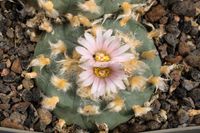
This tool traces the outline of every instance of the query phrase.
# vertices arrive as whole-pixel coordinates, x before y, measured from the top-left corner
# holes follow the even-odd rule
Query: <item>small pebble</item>
[[[23,79],[22,82],[22,84],[24,88],[29,90],[34,87],[34,84],[32,80],[27,79]]]
[[[164,38],[169,45],[173,47],[177,47],[176,46],[179,42],[179,41],[174,34],[170,33],[168,33],[164,35]]]
[[[194,115],[194,120],[195,124],[198,124],[199,126],[200,122],[200,115],[196,115],[195,117]]]
[[[37,110],[40,120],[41,123],[46,126],[50,124],[52,120],[52,115],[48,110],[40,108],[40,109]]]
[[[135,123],[132,125],[130,125],[128,133],[133,133],[142,132],[146,130],[147,128],[148,127],[144,124]]]
[[[192,90],[191,90],[188,95],[196,102],[196,101],[200,101],[200,88],[196,88]]]
[[[192,89],[197,87],[198,85],[199,87],[200,82],[196,82],[189,80],[184,79],[182,83],[182,86],[188,91],[192,90]]]
[[[12,71],[19,74],[22,72],[21,63],[19,58],[18,58],[15,60],[14,61],[11,68]]]
[[[150,8],[152,9],[148,12],[147,12],[146,16],[147,20],[151,21],[149,22],[154,22],[159,20],[160,18],[166,14],[166,12],[163,6],[161,5],[157,5],[157,6]]]
[[[150,121],[147,123],[147,127],[151,130],[155,130],[160,128],[161,127],[161,123],[159,123],[156,121]]]
[[[178,119],[180,124],[184,124],[185,123],[189,120],[189,116],[187,112],[188,111],[186,111],[182,109],[180,109],[177,113]]]
[[[172,11],[179,15],[189,16],[193,17],[191,16],[195,16],[196,12],[195,5],[194,7],[193,1],[189,0],[184,0],[182,1],[181,1],[174,3],[172,7]]]

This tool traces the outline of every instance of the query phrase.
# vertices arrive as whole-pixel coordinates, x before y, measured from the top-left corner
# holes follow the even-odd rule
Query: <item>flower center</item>
[[[100,52],[96,52],[94,56],[95,60],[101,62],[106,62],[110,61],[110,56],[104,52],[102,51],[98,51]]]
[[[107,67],[106,68],[94,67],[93,70],[95,75],[100,78],[105,78],[109,76],[110,76],[111,72],[111,69]]]

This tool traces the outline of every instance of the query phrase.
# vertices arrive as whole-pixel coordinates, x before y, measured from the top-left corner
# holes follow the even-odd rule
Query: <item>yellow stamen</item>
[[[110,76],[111,71],[110,68],[106,67],[107,68],[94,67],[93,70],[95,75],[100,78],[105,78],[109,76]]]
[[[94,57],[96,61],[102,62],[106,62],[110,61],[110,56],[108,55],[104,52],[100,51],[101,52],[97,52],[95,55],[95,57]]]

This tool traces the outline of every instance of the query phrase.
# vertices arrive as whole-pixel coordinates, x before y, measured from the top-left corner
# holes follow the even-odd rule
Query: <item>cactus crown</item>
[[[35,50],[35,59],[32,60],[30,66],[33,66],[33,70],[39,75],[36,79],[36,83],[42,90],[45,96],[41,104],[46,108],[52,110],[58,117],[64,119],[69,124],[75,123],[86,129],[94,129],[95,125],[105,123],[111,129],[128,120],[134,115],[134,111],[140,110],[146,101],[148,101],[155,88],[163,85],[162,80],[159,76],[161,62],[152,40],[148,38],[145,28],[130,17],[132,9],[132,5],[136,1],[132,0],[130,5],[129,1],[119,0],[112,2],[112,0],[87,0],[89,1],[79,0],[74,1],[68,0],[54,0],[50,1],[42,0],[38,0],[39,5],[52,17],[57,17],[58,14],[68,12],[64,15],[68,18],[69,23],[60,25],[53,25],[51,31],[42,36]],[[124,12],[123,17],[117,20],[115,13],[111,18],[105,19],[100,19],[96,22],[94,19],[101,17],[104,14],[112,13],[115,12]],[[135,116],[141,113],[135,112]],[[94,23],[90,22],[93,18]]]

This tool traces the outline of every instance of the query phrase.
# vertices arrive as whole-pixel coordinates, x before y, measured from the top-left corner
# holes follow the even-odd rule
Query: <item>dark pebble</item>
[[[9,87],[10,86],[7,86],[0,82],[0,93],[2,93],[6,94],[11,91]]]
[[[0,60],[2,60],[3,59],[3,55],[4,53],[2,49],[0,49]]]
[[[6,64],[1,62],[0,63],[0,70],[4,70],[2,69],[6,68]]]
[[[161,126],[161,124],[156,121],[149,121],[147,124],[148,129],[153,130],[159,129]]]
[[[177,47],[176,46],[179,42],[179,41],[174,34],[168,33],[164,35],[164,38],[169,45],[173,47]]]
[[[185,42],[180,42],[178,46],[178,53],[179,51],[180,55],[185,56],[189,54],[191,50],[191,47]]]
[[[4,120],[5,118],[5,117],[2,111],[0,111],[0,121]]]
[[[179,15],[189,16],[193,17],[191,16],[195,16],[196,12],[196,11],[193,1],[189,0],[183,0],[185,1],[180,1],[173,4],[172,9],[173,12]]]
[[[182,22],[184,23],[179,25],[181,25],[180,28],[184,33],[189,33],[192,29],[191,21],[186,21],[188,22]]]
[[[38,103],[36,102],[40,102],[41,98],[41,93],[39,89],[37,88],[33,88],[32,90],[31,88],[32,96],[32,101]]]
[[[189,55],[185,58],[185,60],[190,66],[199,68],[200,70],[200,56],[198,55],[191,54]]]
[[[119,126],[119,131],[122,133],[128,133],[129,126],[126,124],[122,124],[120,125]]]
[[[142,132],[146,130],[147,128],[147,126],[142,124],[136,123],[135,123],[129,127],[129,129],[128,133],[133,133]]]
[[[181,99],[187,96],[187,90],[182,87],[177,87],[177,88],[174,92],[174,94],[176,97]]]
[[[159,0],[163,6],[169,6],[176,2],[179,2],[181,0]]]
[[[200,71],[194,68],[192,68],[189,72],[193,80],[198,81],[199,83],[200,79]]]
[[[29,54],[28,50],[26,46],[21,46],[16,50],[18,51],[18,55],[23,58],[25,58],[29,56]]]
[[[200,101],[200,88],[196,88],[192,90],[191,90],[188,95],[194,100],[194,102],[199,101]]]
[[[154,22],[159,20],[160,18],[166,14],[166,12],[163,6],[162,5],[158,5],[156,6],[151,8],[151,9],[148,13],[147,11],[146,18],[146,19],[150,21],[150,22]]]
[[[7,74],[9,75],[3,77],[3,81],[9,83],[11,83],[15,81],[16,80],[16,76],[12,73]]]
[[[152,110],[152,112],[155,114],[159,112],[161,105],[159,101],[157,100],[156,100],[151,104]]]
[[[192,99],[193,98],[188,97],[184,97],[186,98],[183,98],[181,102],[179,103],[181,103],[185,106],[187,106],[184,108],[190,109],[191,108],[195,108],[195,105]]]
[[[198,15],[196,20],[198,21],[195,21],[199,24],[200,24],[200,14]]]
[[[200,115],[196,115],[195,117],[194,115],[194,120],[195,124],[198,124],[199,126],[200,122]]]
[[[189,80],[184,79],[182,82],[182,86],[188,91],[192,90],[192,89],[197,87],[198,85],[199,87],[200,82],[197,82]]]
[[[145,114],[142,116],[144,120],[145,119],[147,121],[153,120],[154,119],[153,115],[151,111],[147,112],[147,114]]]
[[[9,110],[10,106],[10,104],[0,104],[0,110]]]
[[[195,107],[196,109],[200,109],[200,101],[196,101],[195,103]]]
[[[195,39],[195,43],[198,49],[199,47],[200,49],[200,36]]]
[[[168,32],[173,34],[174,36],[178,37],[179,36],[181,32],[178,28],[178,23],[174,21],[170,23],[171,24],[166,25],[166,31],[168,31]]]
[[[10,120],[16,123],[23,124],[27,116],[18,112],[13,112],[10,116]]]
[[[21,103],[17,103],[12,106],[11,110],[16,111],[23,113],[25,113],[27,109],[30,105],[30,103],[28,102],[19,102]]]
[[[22,98],[23,100],[28,102],[32,101],[32,96],[33,98],[32,93],[30,90],[24,89],[22,93]]]
[[[170,110],[170,104],[169,103],[165,101],[161,101],[161,108],[163,109],[167,112],[171,111]]]
[[[180,124],[182,124],[186,123],[189,119],[189,117],[187,111],[186,111],[182,109],[180,109],[177,113],[178,119]]]
[[[0,99],[2,103],[9,103],[10,99],[10,97],[6,94],[0,93]]]
[[[192,27],[191,32],[190,30],[190,35],[193,36],[197,36],[199,32],[199,31],[198,27]]]

